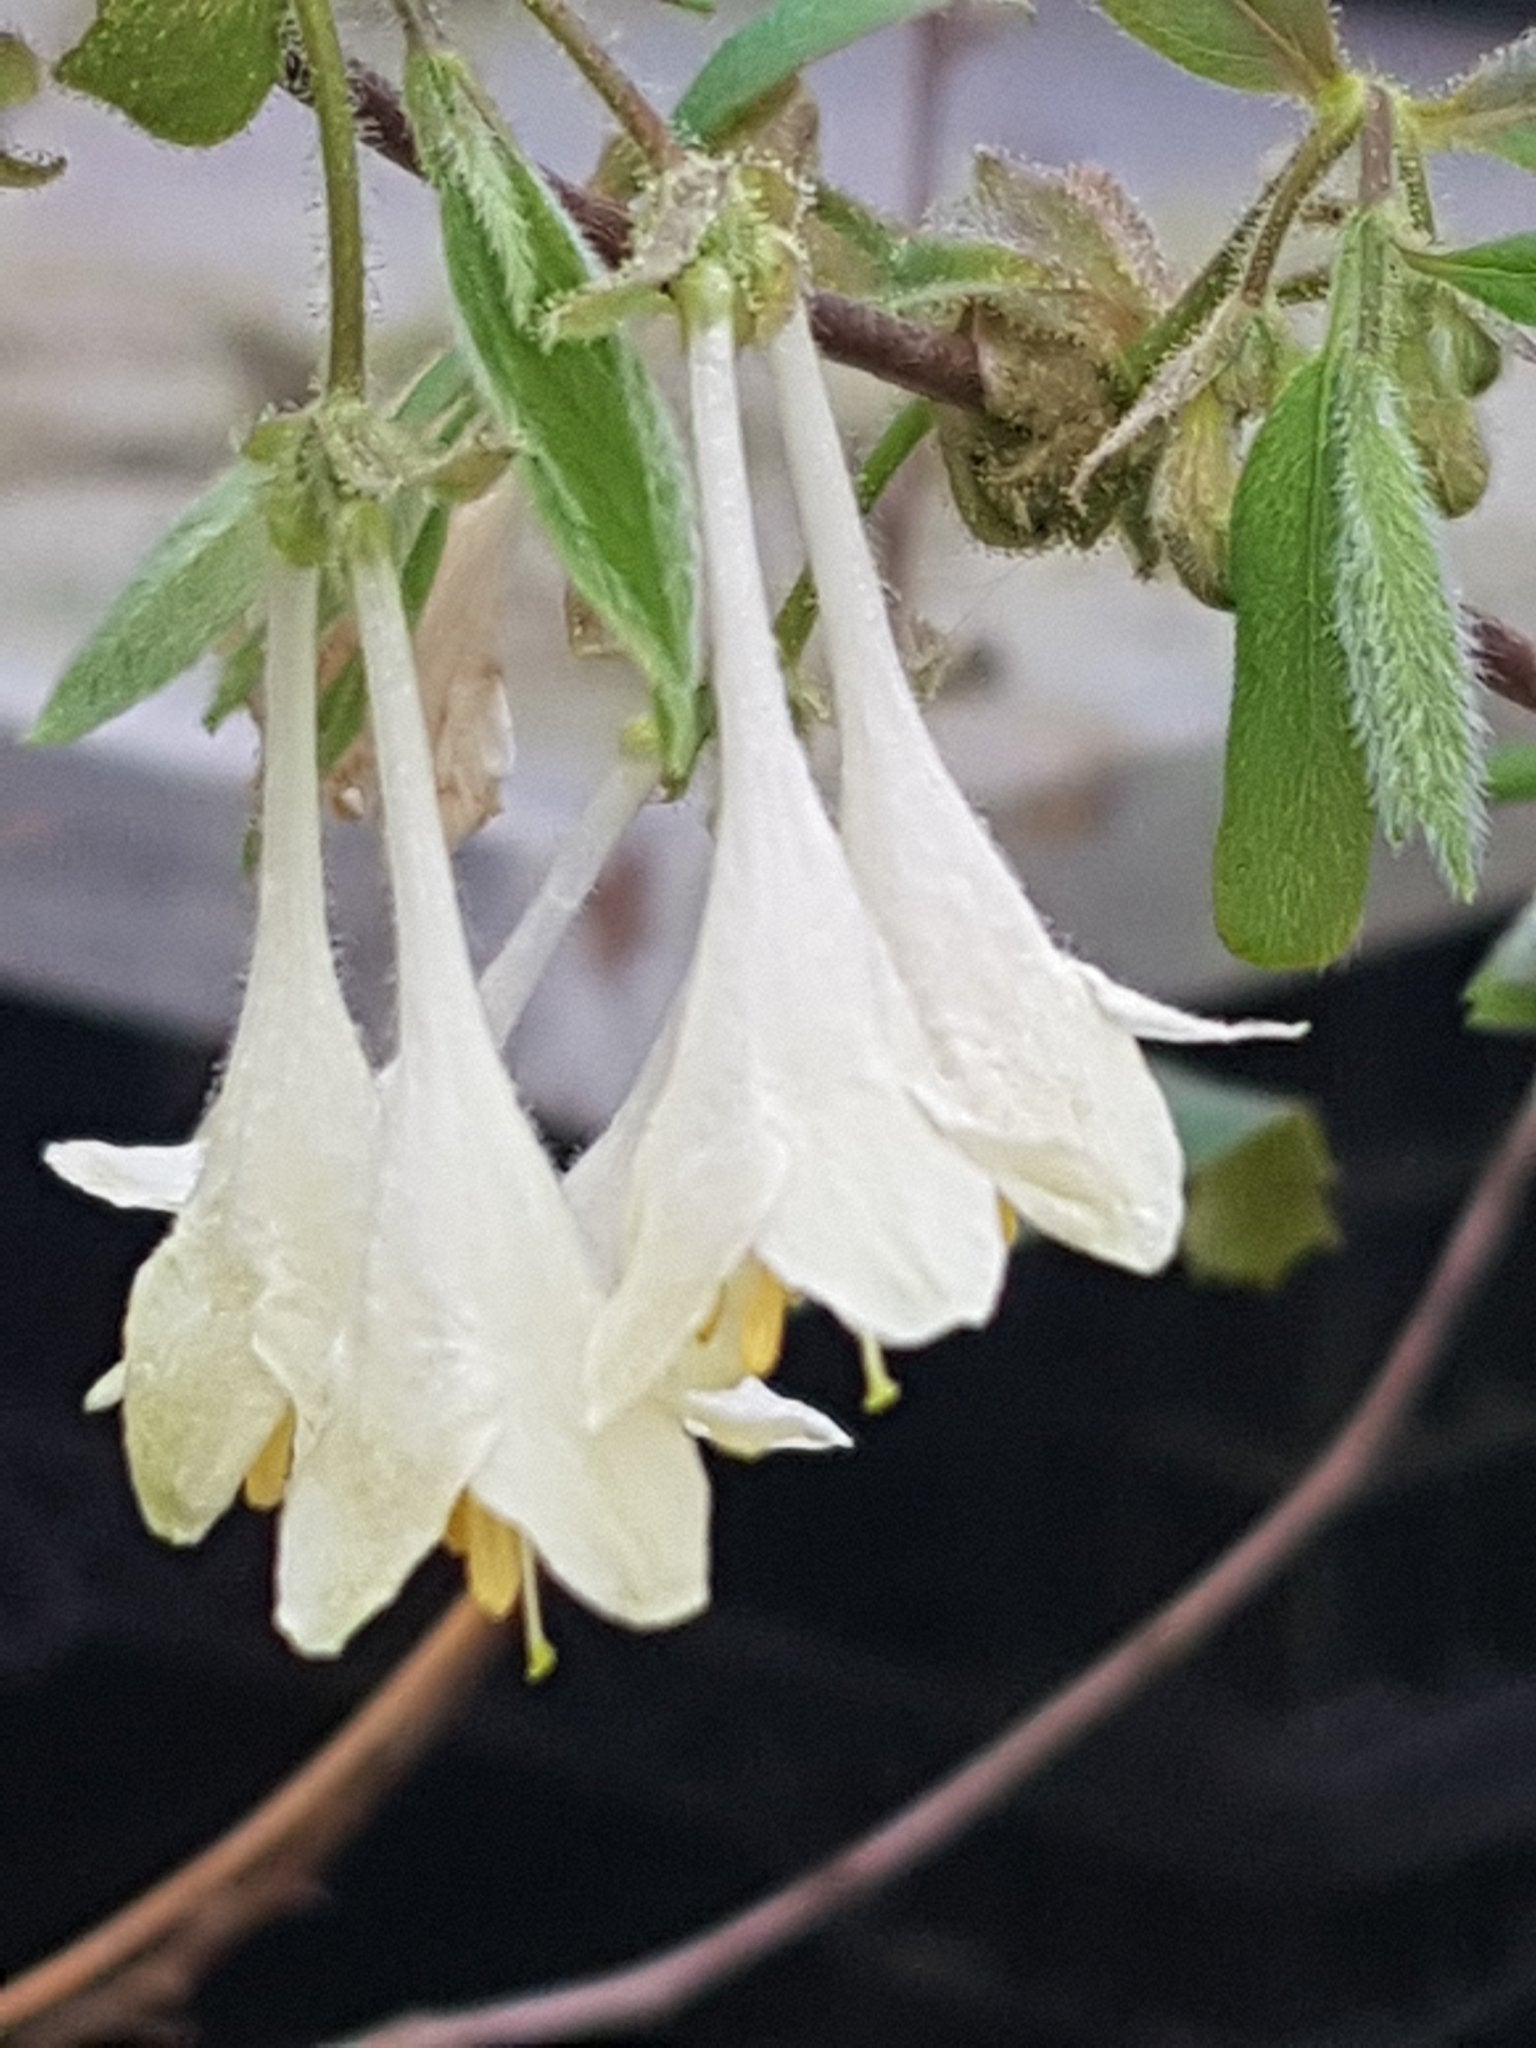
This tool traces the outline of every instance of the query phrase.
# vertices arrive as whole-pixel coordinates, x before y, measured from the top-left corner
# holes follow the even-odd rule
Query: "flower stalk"
[[[317,117],[325,188],[330,282],[330,323],[326,391],[333,395],[364,396],[366,372],[366,258],[351,88],[330,0],[292,0],[306,59],[308,84]]]

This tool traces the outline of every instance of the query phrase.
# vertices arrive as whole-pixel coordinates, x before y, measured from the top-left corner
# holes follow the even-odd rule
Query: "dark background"
[[[560,1672],[538,1691],[500,1670],[449,1740],[341,1862],[318,1909],[261,1935],[208,1986],[197,2016],[212,2044],[313,2042],[406,2007],[464,2002],[625,1958],[746,1901],[920,1788],[1174,1587],[1282,1485],[1350,1403],[1413,1297],[1459,1196],[1524,1084],[1526,1049],[1460,1033],[1455,998],[1483,936],[1392,957],[1309,990],[1312,1038],[1211,1063],[1318,1095],[1341,1158],[1345,1251],[1311,1265],[1275,1300],[1124,1279],[1048,1249],[1020,1258],[999,1323],[909,1362],[902,1406],[878,1424],[858,1419],[849,1343],[816,1316],[797,1323],[786,1376],[842,1413],[862,1438],[856,1457],[718,1468],[717,1608],[697,1626],[653,1640],[624,1636],[553,1599]],[[1536,1450],[1531,1314],[1536,1265],[1528,1224],[1441,1373],[1424,1418],[1374,1499],[1203,1657],[930,1870],[696,2010],[663,2037],[680,2043],[1182,2048],[1523,2048],[1536,2038]],[[238,1511],[194,1554],[160,1549],[136,1523],[110,1420],[80,1415],[80,1392],[112,1355],[124,1286],[153,1228],[95,1209],[28,1164],[50,1134],[183,1137],[203,1100],[207,1051],[16,1006],[0,1013],[0,1293],[8,1346],[0,1392],[0,1968],[31,1961],[208,1839],[322,1735],[448,1597],[453,1573],[434,1564],[339,1666],[302,1665],[266,1629],[267,1525]]]

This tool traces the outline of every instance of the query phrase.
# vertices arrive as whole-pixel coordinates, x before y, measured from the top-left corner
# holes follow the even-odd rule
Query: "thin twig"
[[[0,2036],[13,2041],[24,2027],[27,2048],[61,2048],[72,2042],[131,2039],[181,2004],[222,1954],[268,1920],[308,1902],[317,1888],[318,1873],[429,1746],[505,1642],[505,1632],[485,1620],[467,1599],[460,1599],[344,1726],[291,1777],[218,1841],[113,1917],[0,1989]]]
[[[1092,1666],[1018,1721],[946,1779],[847,1848],[740,1914],[662,1954],[585,1982],[448,2017],[405,2019],[355,2040],[351,2048],[511,2048],[655,2026],[765,1958],[812,1932],[935,1856],[1196,1651],[1362,1495],[1423,1389],[1451,1332],[1505,1243],[1536,1165],[1536,1093],[1533,1089],[1461,1211],[1425,1286],[1382,1366],[1333,1440],[1290,1491],[1209,1567]]]

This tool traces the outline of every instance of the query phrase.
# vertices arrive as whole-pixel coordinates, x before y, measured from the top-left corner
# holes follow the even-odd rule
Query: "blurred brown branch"
[[[307,1907],[320,1889],[320,1872],[435,1740],[506,1639],[465,1599],[458,1602],[342,1728],[268,1798],[209,1848],[87,1935],[0,1987],[0,2037],[20,2048],[77,2048],[77,2044],[153,2039],[176,2016],[223,1954],[268,1921]]]

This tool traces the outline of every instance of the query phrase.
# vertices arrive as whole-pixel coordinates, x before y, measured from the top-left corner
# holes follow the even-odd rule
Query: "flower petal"
[[[1220,1020],[1184,1012],[1115,982],[1099,968],[1082,961],[1073,963],[1106,1017],[1141,1040],[1175,1044],[1230,1043],[1254,1040],[1296,1040],[1306,1036],[1311,1026],[1306,1022],[1282,1022],[1262,1019]]]
[[[178,1212],[191,1196],[206,1157],[206,1145],[197,1138],[177,1146],[121,1146],[98,1140],[82,1139],[49,1143],[42,1154],[44,1163],[63,1180],[96,1198],[120,1208]]]
[[[690,1392],[685,1398],[683,1412],[687,1429],[733,1457],[750,1462],[780,1450],[812,1451],[853,1448],[853,1440],[836,1422],[808,1404],[776,1393],[756,1377],[747,1377],[729,1389]]]

